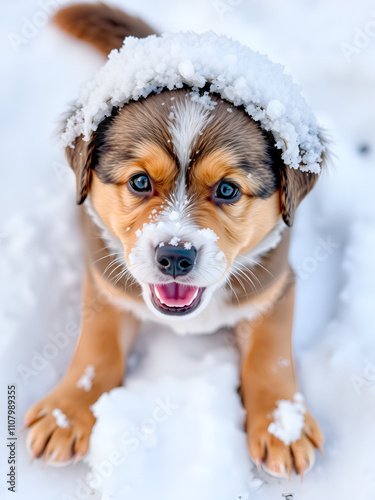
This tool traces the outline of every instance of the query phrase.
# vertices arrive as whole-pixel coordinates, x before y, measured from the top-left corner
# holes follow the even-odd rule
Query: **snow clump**
[[[144,38],[126,37],[122,48],[111,52],[106,63],[93,78],[81,87],[74,113],[68,118],[62,140],[63,146],[71,146],[75,139],[81,135],[87,141],[103,119],[111,114],[113,106],[120,108],[131,101],[135,101],[166,89],[173,90],[187,86],[198,95],[203,94],[203,100],[209,105],[209,95],[204,93],[207,89],[235,106],[240,107],[265,130],[273,133],[276,147],[282,150],[284,164],[319,174],[324,146],[319,136],[319,129],[314,115],[302,96],[300,87],[293,82],[291,76],[284,74],[284,66],[272,62],[266,57],[231,39],[211,32],[201,34],[180,32],[176,33],[166,33],[161,36],[154,35]]]

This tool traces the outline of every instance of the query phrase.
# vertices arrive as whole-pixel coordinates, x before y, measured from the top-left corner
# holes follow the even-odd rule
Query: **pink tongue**
[[[195,293],[198,289],[198,287],[183,285],[174,282],[174,283],[154,285],[156,289],[161,300],[168,305],[175,306],[183,306],[189,303],[192,299]]]

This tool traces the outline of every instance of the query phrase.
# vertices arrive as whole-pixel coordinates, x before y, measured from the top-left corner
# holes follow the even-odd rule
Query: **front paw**
[[[25,426],[30,428],[27,438],[27,447],[33,459],[44,456],[44,462],[50,465],[63,466],[79,459],[87,452],[91,432],[95,419],[87,403],[78,400],[78,398],[70,399],[62,394],[56,394],[52,393],[32,407],[25,416]]]
[[[258,412],[254,411],[248,415],[247,424],[248,443],[251,457],[260,470],[261,466],[268,474],[278,477],[289,478],[293,469],[302,477],[305,473],[311,469],[315,461],[315,447],[323,453],[323,446],[324,438],[319,426],[309,411],[305,409],[303,403],[296,401],[285,401],[286,405],[281,401],[267,412],[263,409]]]

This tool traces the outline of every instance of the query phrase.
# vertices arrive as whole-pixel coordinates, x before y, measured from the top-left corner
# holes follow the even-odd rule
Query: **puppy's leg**
[[[247,412],[246,423],[250,453],[252,457],[259,467],[262,461],[271,474],[283,476],[290,475],[293,467],[301,475],[313,464],[315,455],[314,446],[322,450],[324,438],[318,425],[307,409],[304,426],[300,439],[288,445],[267,431],[272,419],[272,413],[276,409],[278,400],[288,400],[293,401],[293,397],[298,390],[293,367],[291,338],[293,318],[294,294],[294,285],[288,287],[282,296],[274,305],[272,310],[267,313],[252,326],[247,322],[241,322],[236,327],[236,334],[242,354],[241,379],[241,389],[244,405]],[[248,341],[244,342],[244,333],[247,329],[249,333]]]
[[[46,397],[29,410],[25,417],[25,425],[31,428],[28,435],[28,446],[34,458],[45,455],[45,462],[64,465],[70,462],[74,456],[78,459],[87,452],[90,434],[95,421],[90,406],[105,392],[121,384],[125,367],[123,348],[120,343],[120,337],[123,314],[98,294],[87,272],[85,280],[83,308],[88,314],[84,314],[78,344],[72,361],[67,373],[59,385]],[[128,312],[125,317],[126,332],[125,337],[127,351],[129,351],[138,330],[138,321]]]

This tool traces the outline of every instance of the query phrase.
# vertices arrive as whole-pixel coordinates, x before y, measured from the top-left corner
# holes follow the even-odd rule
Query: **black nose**
[[[186,249],[185,247],[179,246],[164,245],[156,249],[156,259],[159,269],[165,274],[173,276],[173,278],[189,273],[193,267],[197,256],[197,250],[193,247]]]

